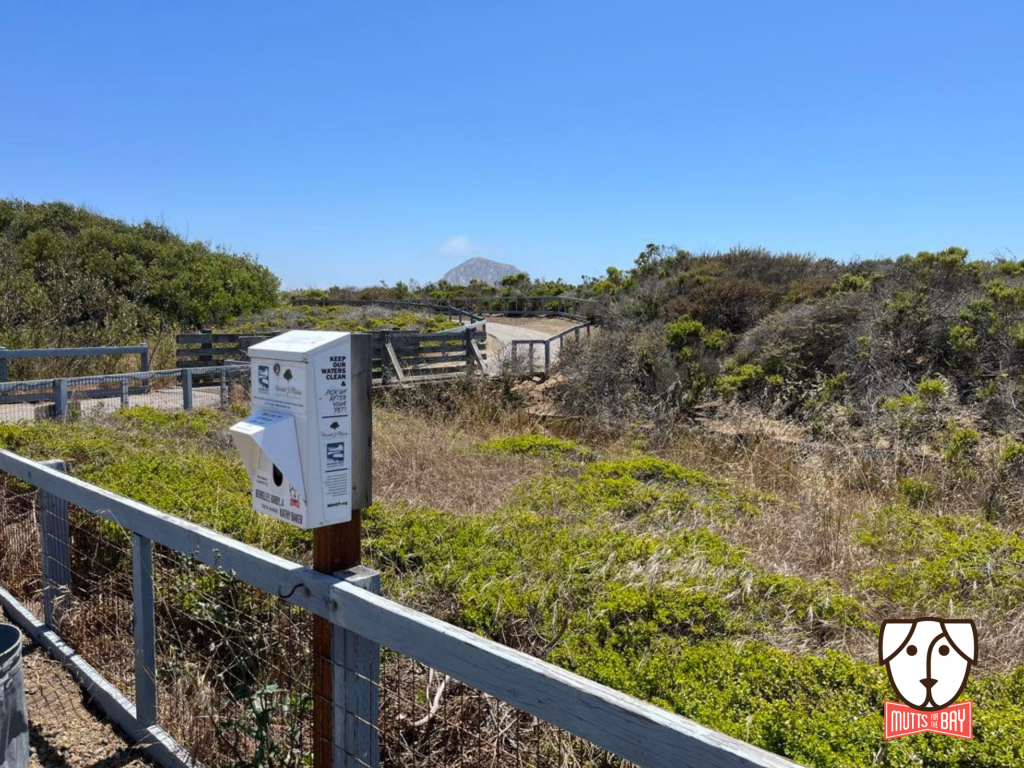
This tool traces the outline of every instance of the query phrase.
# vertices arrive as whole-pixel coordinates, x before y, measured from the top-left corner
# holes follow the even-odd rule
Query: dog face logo
[[[941,709],[954,702],[964,689],[971,666],[977,662],[977,631],[973,621],[932,618],[923,618],[915,620],[887,620],[882,623],[879,638],[879,662],[885,665],[892,686],[903,701],[914,709],[929,711]]]

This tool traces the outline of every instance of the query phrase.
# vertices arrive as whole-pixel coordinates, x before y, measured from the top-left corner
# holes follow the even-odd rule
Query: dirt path
[[[111,724],[92,712],[83,701],[81,689],[65,670],[42,649],[26,641],[22,651],[27,707],[30,724],[30,767],[35,768],[68,768],[82,766],[90,768],[142,768],[149,765],[138,748],[130,744]]]

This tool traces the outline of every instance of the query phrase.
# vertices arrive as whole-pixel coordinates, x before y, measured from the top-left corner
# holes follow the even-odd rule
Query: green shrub
[[[526,434],[515,436],[495,439],[485,442],[481,446],[482,450],[491,452],[530,456],[560,456],[566,458],[582,460],[590,460],[595,455],[592,450],[573,441],[535,434]]]
[[[1019,566],[1024,560],[1024,541],[1019,534],[1004,532],[979,518],[964,516],[936,515],[911,509],[903,505],[891,505],[872,515],[859,533],[859,542],[879,553],[887,562],[864,570],[859,583],[872,601],[883,607],[898,607],[902,610],[932,610],[943,616],[953,611],[975,617],[980,610],[1001,616],[1024,600],[1024,571]]]
[[[897,485],[900,498],[910,507],[917,509],[932,505],[938,496],[938,488],[934,484],[915,478],[899,478]]]

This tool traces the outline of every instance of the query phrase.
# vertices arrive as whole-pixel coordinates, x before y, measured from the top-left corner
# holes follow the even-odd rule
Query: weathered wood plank
[[[142,726],[156,725],[157,719],[156,633],[155,622],[152,541],[134,532],[132,538],[134,638],[135,650],[135,701],[137,722]]]
[[[183,553],[199,562],[222,571],[233,573],[240,580],[306,609],[317,615],[327,617],[331,614],[330,589],[335,580],[329,574],[322,574],[210,530],[105,490],[0,448],[0,471],[7,472],[29,484],[65,499],[72,504],[118,524],[159,544]]]
[[[589,741],[632,762],[651,768],[794,768],[795,763],[705,727],[650,704],[591,681],[529,655],[513,650],[349,584],[341,582],[332,589],[338,607],[336,621],[348,630],[408,656]]]
[[[61,357],[101,356],[110,355],[126,355],[148,353],[148,348],[145,344],[136,346],[114,347],[51,348],[47,349],[8,349],[0,347],[0,359],[33,359],[38,358]]]

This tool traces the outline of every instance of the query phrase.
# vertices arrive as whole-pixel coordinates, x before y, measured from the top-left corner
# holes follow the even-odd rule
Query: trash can
[[[0,768],[29,768],[29,736],[24,681],[22,666],[22,639],[20,631],[14,626],[9,624],[0,624]]]

